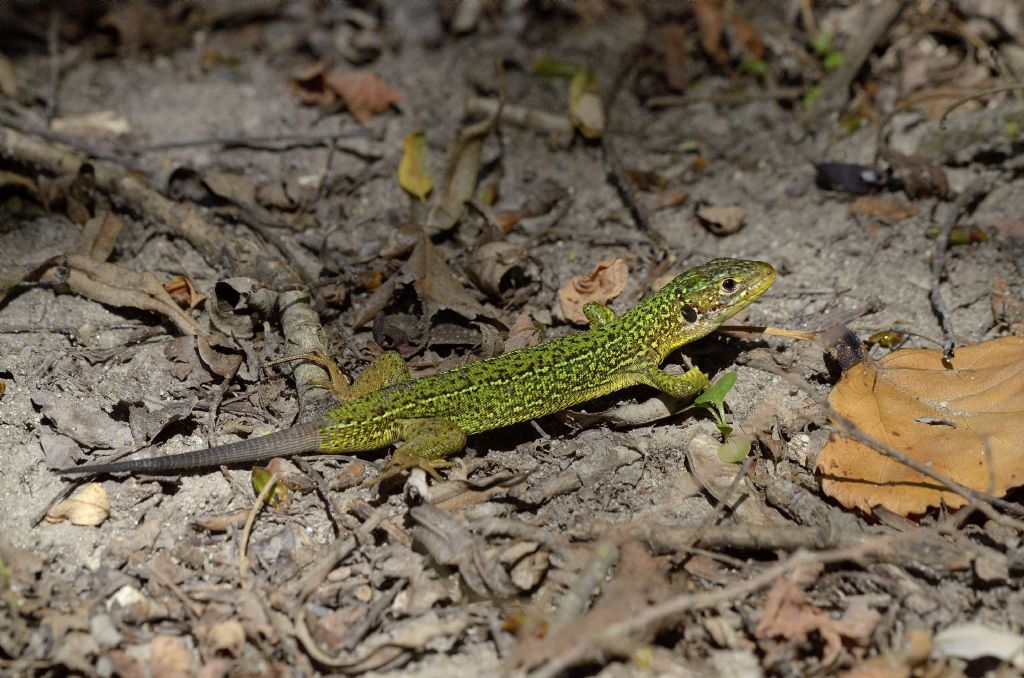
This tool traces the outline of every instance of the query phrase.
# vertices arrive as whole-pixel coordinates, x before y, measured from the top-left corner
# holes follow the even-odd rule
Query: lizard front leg
[[[438,417],[399,420],[399,438],[404,441],[395,451],[378,478],[377,482],[407,469],[421,468],[438,480],[442,480],[436,469],[450,465],[443,457],[461,450],[466,446],[467,434],[450,419]]]
[[[616,315],[613,309],[606,305],[595,302],[589,302],[584,305],[582,310],[589,323],[591,329],[602,327],[610,323],[616,319]]]
[[[657,389],[675,398],[682,399],[691,398],[706,390],[710,383],[708,377],[699,368],[695,367],[680,375],[672,375],[653,365],[637,374],[637,382]]]

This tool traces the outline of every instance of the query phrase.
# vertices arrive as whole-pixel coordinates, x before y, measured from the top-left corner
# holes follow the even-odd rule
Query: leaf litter
[[[888,282],[915,279],[930,245],[910,222],[939,208],[971,173],[997,168],[995,154],[963,157],[951,169],[908,139],[918,95],[962,96],[937,84],[1004,77],[985,55],[1013,64],[1020,31],[1013,15],[956,3],[925,18],[908,9],[897,34],[877,36],[842,91],[851,95],[829,148],[847,162],[821,183],[875,199],[854,204],[812,188],[803,138],[792,125],[806,91],[850,61],[871,7],[802,5],[783,19],[707,1],[644,17],[673,30],[636,33],[660,44],[636,62],[613,64],[629,41],[616,31],[650,8],[624,10],[604,2],[581,6],[463,9],[454,17],[428,3],[401,3],[380,14],[359,8],[107,9],[33,14],[29,43],[50,48],[61,97],[50,97],[43,54],[15,61],[19,98],[3,104],[43,109],[59,123],[43,137],[70,138],[59,121],[79,122],[77,147],[96,151],[96,174],[65,153],[59,170],[36,156],[1,167],[3,238],[12,219],[28,233],[68,221],[83,226],[82,247],[60,250],[101,264],[70,266],[126,293],[78,318],[79,303],[19,274],[3,274],[16,312],[26,300],[34,311],[0,334],[11,360],[0,368],[14,450],[35,425],[47,460],[80,454],[64,419],[26,408],[27,393],[59,391],[80,412],[101,412],[118,425],[127,409],[134,445],[161,435],[172,439],[207,418],[210,435],[294,422],[291,382],[259,373],[266,358],[290,352],[289,300],[313,287],[305,329],[331,337],[339,361],[354,371],[379,350],[395,348],[433,369],[488,355],[566,333],[555,290],[591,256],[619,256],[651,280],[668,271],[600,178],[601,137],[629,146],[626,162],[665,173],[640,204],[693,261],[724,255],[763,258],[779,266],[783,282],[752,315],[813,325],[819,314],[895,313],[859,321],[927,333],[928,320]],[[516,656],[539,672],[704,670],[715,674],[868,671],[874,660],[903,675],[982,666],[986,656],[1013,662],[1012,615],[1020,531],[1002,505],[950,516],[947,499],[906,520],[882,503],[870,522],[824,501],[812,463],[824,436],[811,402],[741,365],[736,387],[737,428],[759,443],[743,466],[721,462],[714,429],[677,418],[623,415],[628,431],[597,429],[564,435],[563,419],[480,436],[441,487],[413,479],[403,492],[366,493],[355,487],[373,472],[368,459],[313,461],[285,511],[256,515],[246,582],[236,580],[237,533],[249,518],[253,491],[235,472],[196,474],[173,486],[140,478],[117,482],[115,519],[66,541],[67,525],[36,527],[46,559],[33,566],[0,543],[0,593],[12,614],[0,613],[0,669],[22,660],[85,674],[427,671],[472,657],[476,669],[499,672],[498,656]],[[957,326],[972,338],[1019,328],[1018,279],[996,249],[1014,239],[1013,201],[993,193],[963,223],[972,229],[946,263],[946,280],[967,318],[990,305],[995,325]],[[214,144],[224,152],[181,150],[155,156],[131,144],[183,131],[163,117],[166,90],[187,101],[190,126],[217,133],[207,85],[221,102],[257,90],[260,104],[243,112],[246,131],[268,122],[285,137],[307,126],[322,138],[303,148]],[[485,121],[459,133],[433,194],[402,171],[401,140],[410,129],[453,130],[464,92]],[[819,391],[826,387],[815,355],[734,335],[688,345],[685,356],[717,374],[739,353],[810,372]],[[574,28],[539,46],[502,37],[509,82],[499,101],[490,75],[459,89],[462,64],[491,57],[469,52],[515,23],[542,20]],[[104,158],[131,155],[120,181],[159,180],[173,167],[197,167],[172,210],[151,212],[101,183]],[[112,52],[123,56],[89,63],[116,98],[121,68],[133,83],[161,80],[142,109],[95,91],[82,99],[79,63]],[[198,261],[189,250],[199,231],[175,239],[178,217],[196,205],[215,207],[203,230],[228,234]],[[701,205],[743,205],[744,214],[707,222],[715,237],[673,211],[692,194]],[[243,273],[235,246],[250,229],[284,254]],[[355,119],[384,140],[381,152],[360,154],[329,136]],[[857,126],[876,122],[902,144],[876,169]],[[528,74],[540,48],[573,69],[552,85]],[[6,460],[31,491],[41,488],[30,445]],[[913,425],[948,432],[964,425],[948,412],[915,413]],[[1012,163],[1013,119],[982,135]],[[850,214],[895,225],[872,231],[891,251],[861,240]],[[323,62],[285,91],[278,71],[313,57]],[[308,271],[303,283],[275,284],[259,276],[296,266]],[[968,613],[997,620],[966,630],[948,621]],[[244,362],[208,329],[210,324],[243,346]],[[409,220],[422,223],[401,244],[389,229]],[[914,548],[885,552],[869,546],[895,536]],[[613,534],[624,515],[641,536],[634,542]],[[69,111],[108,110],[118,116],[74,121]],[[48,253],[30,263],[48,263],[59,286],[65,271]],[[792,208],[802,195],[816,207],[811,221]],[[183,527],[205,512],[213,535]],[[24,341],[25,328],[52,344],[44,352]],[[454,64],[443,82],[430,78],[433,63]],[[847,368],[859,355],[849,346],[832,357]],[[101,140],[132,122],[115,150]],[[118,225],[111,204],[140,218]],[[148,270],[167,297],[132,274]],[[160,297],[159,315],[132,313]],[[219,131],[242,124],[237,105]],[[176,89],[171,74],[185,73],[190,89]],[[415,210],[424,197],[434,210],[427,220]],[[1003,108],[991,94],[976,112]],[[759,416],[742,417],[748,400],[758,402]],[[119,314],[129,331],[98,320]],[[324,233],[332,228],[346,245],[337,249]],[[885,303],[865,302],[874,283]],[[663,87],[681,96],[654,104]],[[362,313],[374,329],[352,329]]]
[[[866,434],[898,450],[935,471],[970,488],[999,496],[1024,483],[1024,458],[1019,454],[1024,444],[1024,337],[1006,337],[958,349],[949,369],[943,364],[941,351],[930,349],[902,349],[891,353],[875,363],[861,362],[847,371],[829,396],[830,404]],[[879,506],[903,515],[920,515],[932,507],[944,505],[954,509],[966,504],[964,497],[856,441],[835,433],[817,459],[824,491],[848,507],[870,513]]]

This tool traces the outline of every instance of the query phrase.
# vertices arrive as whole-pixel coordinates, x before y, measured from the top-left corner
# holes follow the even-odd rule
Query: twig
[[[200,138],[135,146],[128,149],[132,153],[139,154],[199,146],[212,145],[228,148],[239,147],[263,150],[266,145],[279,145],[272,150],[285,150],[296,147],[324,146],[325,145],[333,147],[336,141],[340,139],[370,136],[367,130],[361,128],[323,134],[293,134],[258,136],[216,137]]]
[[[311,478],[317,490],[317,494],[325,506],[328,518],[332,526],[335,538],[339,536],[340,530],[333,505],[330,499],[329,489],[325,479],[303,456],[296,456],[292,458],[292,462],[310,478]]]
[[[617,539],[603,541],[597,544],[591,557],[582,570],[576,576],[570,588],[565,592],[559,605],[556,616],[551,625],[554,631],[576,620],[587,608],[597,586],[606,579],[608,571],[620,559],[620,550],[617,544]]]
[[[933,311],[939,319],[943,335],[943,359],[946,364],[954,357],[954,347],[952,318],[944,302],[940,287],[946,252],[950,235],[962,211],[980,195],[988,191],[987,181],[979,178],[967,187],[954,202],[936,241],[932,267],[932,282],[929,295]]]
[[[959,98],[946,107],[938,121],[938,129],[943,132],[946,128],[946,122],[947,118],[951,112],[960,106],[970,101],[978,99],[990,95],[1009,91],[1020,90],[1024,90],[1024,83],[1017,82],[1013,84],[990,88],[973,92]]]
[[[204,610],[199,604],[191,599],[170,579],[157,569],[150,564],[143,561],[136,553],[128,552],[126,555],[130,558],[135,565],[144,568],[154,580],[155,579],[170,590],[184,605],[189,614],[196,620],[202,617]]]
[[[316,351],[328,353],[326,335],[316,313],[312,308],[302,280],[287,263],[272,255],[258,238],[228,233],[216,223],[212,222],[201,208],[191,204],[172,201],[151,188],[119,162],[91,158],[83,152],[62,143],[49,141],[19,131],[6,124],[0,124],[0,155],[37,167],[56,175],[75,174],[85,161],[93,165],[96,188],[147,219],[162,225],[194,245],[211,265],[216,266],[226,261],[234,263],[235,274],[255,278],[275,290],[292,290],[279,295],[278,305],[282,318],[282,328],[286,338],[299,352]],[[314,408],[309,394],[314,391],[309,382],[324,379],[327,374],[311,363],[301,363],[295,371],[300,403],[305,411]]]
[[[60,62],[60,37],[59,33],[60,23],[60,12],[59,5],[52,5],[47,30],[47,41],[49,61],[49,78],[45,112],[47,125],[51,123],[56,116],[59,104]]]
[[[572,120],[566,115],[555,114],[539,109],[510,104],[506,104],[501,110],[499,118],[502,124],[510,124],[520,127],[571,138],[573,132]],[[466,113],[472,116],[493,116],[498,109],[500,104],[499,99],[485,98],[472,96],[466,99],[465,105]]]
[[[684,95],[668,95],[652,97],[643,102],[647,107],[653,109],[672,107],[681,107],[699,103],[724,104],[740,104],[752,101],[796,99],[806,94],[804,89],[795,87],[780,87],[768,90],[753,90],[699,93]]]
[[[640,52],[638,46],[632,46],[621,58],[613,81],[602,101],[607,122],[605,134],[600,138],[606,175],[608,181],[616,191],[626,207],[639,230],[648,236],[654,245],[660,252],[659,260],[670,260],[674,262],[674,256],[667,241],[661,233],[652,227],[647,209],[638,198],[626,175],[625,169],[615,149],[611,139],[612,126],[611,122],[615,102],[628,74],[632,71],[635,61]]]
[[[207,447],[213,447],[215,443],[216,419],[218,410],[226,392],[237,373],[241,365],[241,360],[237,360],[229,374],[225,375],[221,383],[217,388],[209,407],[207,422]]]
[[[715,497],[715,503],[711,511],[704,517],[692,536],[692,541],[688,544],[686,548],[692,548],[700,541],[706,532],[716,520],[723,511],[737,489],[742,480],[748,472],[753,457],[748,455],[743,461],[741,468],[738,470],[726,491],[720,498]]]
[[[900,0],[884,0],[871,9],[853,44],[844,49],[844,60],[841,66],[829,74],[821,84],[821,92],[811,109],[818,113],[825,113],[840,109],[846,103],[850,86],[877,43],[883,38],[902,10],[905,3]]]
[[[607,625],[601,632],[572,646],[533,674],[530,678],[552,678],[565,672],[567,668],[580,662],[600,651],[602,647],[620,638],[644,629],[687,611],[710,608],[725,603],[736,603],[756,592],[771,585],[779,578],[801,567],[811,564],[827,564],[851,561],[860,561],[875,553],[884,550],[896,537],[883,536],[875,540],[854,546],[815,554],[800,550],[784,561],[768,568],[747,580],[713,591],[679,595],[664,602],[650,607],[625,620]]]
[[[247,568],[247,558],[246,553],[249,537],[257,514],[265,502],[267,497],[274,488],[279,478],[271,471],[270,477],[257,497],[250,511],[240,537],[239,548],[238,579],[241,587],[245,589],[245,579]]]

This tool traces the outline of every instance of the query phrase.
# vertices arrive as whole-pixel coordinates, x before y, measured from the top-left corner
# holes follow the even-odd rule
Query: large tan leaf
[[[1024,483],[1024,338],[1011,336],[957,349],[951,370],[944,367],[938,349],[910,349],[895,351],[876,363],[860,362],[845,373],[828,398],[833,408],[849,419],[867,435],[898,450],[936,472],[970,488],[999,495]],[[964,505],[964,499],[933,480],[852,440],[834,434],[817,461],[824,491],[848,507],[870,512],[877,505],[904,515],[919,514],[941,503],[954,508]]]

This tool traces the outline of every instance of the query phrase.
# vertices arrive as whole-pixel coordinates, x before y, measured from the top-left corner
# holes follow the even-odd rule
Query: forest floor
[[[0,528],[0,673],[104,675],[532,674],[673,675],[978,675],[1024,668],[1024,494],[1024,357],[1024,129],[1024,58],[1024,14],[1014,2],[717,3],[485,2],[451,3],[124,5],[5,4],[0,9]],[[725,399],[736,437],[752,446],[741,462],[723,461],[715,419],[635,387],[562,414],[473,436],[440,484],[419,472],[371,485],[389,452],[309,456],[269,465],[284,490],[267,506],[251,464],[164,477],[63,478],[54,469],[129,453],[141,456],[189,451],[306,422],[333,405],[317,365],[270,360],[321,349],[354,376],[385,349],[401,352],[417,377],[583,330],[578,300],[604,301],[619,315],[682,271],[718,257],[764,260],[778,269],[776,284],[733,323],[804,331],[804,338],[730,330],[687,345],[668,362],[738,377]],[[906,404],[871,399],[876,421],[923,401],[932,379],[989,380],[967,412],[914,415],[932,439],[870,433],[857,403],[844,410],[835,392],[857,369],[883,375],[904,355],[915,371]],[[868,447],[827,447],[867,432]],[[953,363],[941,366],[941,345],[953,341]],[[834,483],[839,467],[863,480]]]

